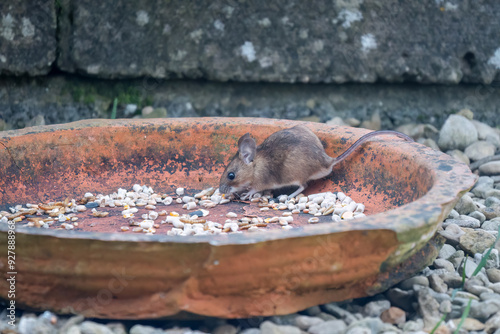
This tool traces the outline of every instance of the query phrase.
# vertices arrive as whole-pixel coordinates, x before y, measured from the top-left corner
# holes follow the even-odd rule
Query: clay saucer
[[[78,313],[89,317],[127,319],[156,318],[184,311],[202,315],[232,318],[286,314],[319,304],[376,294],[421,270],[435,258],[443,240],[434,234],[456,202],[476,181],[467,166],[438,151],[391,136],[384,136],[372,140],[358,149],[350,158],[336,166],[329,177],[313,182],[307,189],[306,194],[327,191],[342,191],[357,201],[365,204],[367,217],[336,223],[302,224],[289,231],[276,229],[263,232],[206,236],[169,236],[164,233],[149,235],[120,232],[112,217],[100,218],[111,230],[88,227],[72,231],[25,227],[19,222],[16,228],[16,305],[42,310],[49,309],[59,313]],[[238,137],[250,131],[259,144],[271,133],[300,123],[294,121],[242,118],[179,118],[147,120],[94,120],[0,132],[0,211],[18,204],[37,203],[81,197],[86,192],[107,194],[138,184],[150,186],[159,193],[173,194],[177,187],[184,186],[189,194],[217,185],[225,165],[235,153]],[[316,133],[331,156],[337,155],[369,130],[312,123],[304,123]],[[0,224],[0,249],[7,249],[7,224]],[[4,278],[0,282],[0,296],[7,299],[8,282]],[[0,267],[7,268],[7,252],[0,252]],[[244,209],[249,204],[237,203],[230,210]]]

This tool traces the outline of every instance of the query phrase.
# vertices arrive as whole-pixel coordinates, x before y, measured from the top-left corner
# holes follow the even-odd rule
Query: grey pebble
[[[443,275],[450,272],[446,269],[440,268],[431,269],[430,267],[427,267],[422,270],[421,274],[425,275],[427,277],[432,274]]]
[[[471,293],[479,297],[482,293],[493,293],[493,290],[481,285],[475,283],[478,283],[476,282],[471,282],[471,280],[466,280],[464,287],[466,291]]]
[[[492,177],[488,176],[480,176],[477,181],[475,187],[474,185],[473,189],[481,185],[486,185],[490,187],[491,187],[494,185],[495,181]]]
[[[468,146],[478,140],[478,132],[472,123],[466,118],[460,115],[450,115],[445,122],[440,130],[439,134],[438,145],[443,151],[455,149],[463,150]]]
[[[457,291],[455,295],[455,299],[453,300],[452,301],[453,304],[460,303],[464,304],[462,305],[467,305],[469,299],[478,300],[479,300],[479,297],[471,293],[464,291]]]
[[[218,326],[213,330],[212,334],[234,334],[238,333],[238,329],[234,326],[229,324],[224,324],[219,326]]]
[[[430,286],[434,291],[442,293],[446,293],[448,288],[441,277],[435,274],[433,274],[428,277],[430,285]]]
[[[467,257],[467,259],[466,261],[464,260],[457,270],[461,277],[462,276],[465,270],[465,276],[468,278],[472,277],[472,276],[474,272],[477,268],[477,265],[471,257]]]
[[[43,321],[48,324],[50,324],[53,319],[55,319],[57,323],[57,316],[53,313],[49,311],[45,311],[39,315],[38,318],[39,320]]]
[[[485,193],[486,199],[490,198],[490,197],[498,199],[500,199],[500,189],[490,189]],[[499,204],[499,202],[495,201],[496,204]]]
[[[485,282],[479,277],[478,276],[474,276],[467,280],[466,281],[464,287],[466,287],[472,285],[484,287],[485,286]]]
[[[480,166],[479,169],[479,170],[481,174],[490,175],[496,175],[500,174],[500,161],[491,161]]]
[[[257,328],[250,328],[242,330],[239,334],[261,334],[261,330]]]
[[[390,324],[383,322],[380,318],[376,317],[370,317],[359,320],[350,325],[345,333],[361,333],[353,330],[356,328],[365,328],[369,329],[373,333],[386,333],[390,331],[395,333],[401,332],[396,327]]]
[[[353,327],[346,331],[345,334],[371,334],[373,333],[369,328],[363,327]]]
[[[454,219],[458,218],[460,214],[454,209],[452,209],[449,214],[448,213],[447,219]]]
[[[295,323],[296,326],[303,330],[307,330],[311,327],[313,326],[324,322],[324,320],[320,318],[316,317],[307,316],[303,315],[299,315],[294,319]]]
[[[440,277],[448,287],[453,289],[460,288],[462,285],[462,279],[459,275],[449,273],[451,274],[440,275]]]
[[[163,334],[206,334],[208,333],[204,332],[197,330],[192,330],[189,328],[179,328],[175,327],[177,328],[167,329],[160,333]],[[130,334],[133,334],[131,330]],[[146,327],[148,326],[144,326],[142,327]],[[153,333],[156,334],[156,333],[157,332]]]
[[[482,321],[486,321],[490,316],[500,311],[500,300],[495,300],[491,299],[489,300],[483,301],[476,303],[472,303],[470,310],[469,315],[474,318]]]
[[[58,334],[81,334],[81,332],[78,326],[77,325],[73,325],[63,331],[59,330]]]
[[[452,310],[448,315],[448,317],[452,319],[456,319],[461,317],[463,313],[463,311],[465,307],[464,305],[452,305]]]
[[[477,161],[478,160],[494,155],[496,149],[495,145],[489,142],[480,140],[480,141],[475,142],[465,148],[464,152],[469,158],[469,159]]]
[[[433,139],[427,138],[421,141],[419,138],[418,142],[420,143],[420,142],[424,145],[431,148],[436,150],[439,151],[440,149],[438,145]]]
[[[318,317],[324,320],[325,321],[336,320],[338,319],[334,316],[328,313],[322,312],[317,315],[317,317]]]
[[[292,325],[295,323],[295,319],[298,315],[294,313],[294,314],[281,315],[275,316],[271,316],[269,319],[269,320],[278,325]]]
[[[304,311],[307,315],[311,316],[315,316],[322,312],[320,306],[313,306],[308,308]]]
[[[485,215],[479,211],[474,211],[470,213],[469,212],[469,216],[476,219],[480,221],[480,223],[483,223],[486,219]]]
[[[466,215],[476,210],[476,206],[474,202],[470,196],[466,195],[463,195],[459,200],[455,206],[455,211],[461,215]],[[455,218],[459,218],[457,217],[452,217]]]
[[[495,292],[496,293],[500,294],[500,282],[498,283],[491,283],[488,285],[488,289],[489,288]]]
[[[448,244],[445,243],[439,252],[438,257],[439,258],[447,260],[455,253],[456,249],[452,246]]]
[[[59,330],[59,334],[69,334],[69,329],[74,326],[79,324],[84,321],[85,318],[81,315],[75,315],[77,316],[73,316],[70,318],[65,322],[63,324]],[[79,327],[78,328],[78,332],[80,332]]]
[[[433,264],[435,268],[440,269],[444,269],[449,272],[453,272],[455,271],[455,267],[454,266],[450,261],[443,259],[442,259],[439,258],[435,260]]]
[[[478,132],[478,137],[481,141],[485,139],[489,136],[499,136],[495,129],[494,129],[490,126],[482,122],[475,120],[471,120],[471,122],[476,128]]]
[[[485,329],[486,333],[492,333],[496,334],[500,333],[500,313],[493,316],[485,322]],[[493,330],[497,329],[496,330],[496,331]]]
[[[261,330],[257,328],[250,328],[242,330],[239,334],[261,334]]]
[[[500,135],[497,133],[491,133],[493,134],[488,134],[485,138],[486,141],[492,144],[497,147],[500,147]]]
[[[490,207],[480,208],[479,211],[485,215],[486,219],[490,220],[495,218],[500,217],[500,205],[494,205]]]
[[[429,281],[427,277],[423,276],[415,276],[410,278],[409,278],[399,283],[398,287],[404,290],[412,290],[414,285],[419,285],[427,287],[429,286]]]
[[[380,317],[381,313],[383,312],[391,307],[390,301],[388,300],[380,300],[378,301],[373,301],[366,304],[363,310],[363,312],[366,316],[371,317]]]
[[[490,292],[486,292],[479,295],[481,296],[479,296],[481,300],[490,300],[488,299],[500,300],[500,292],[499,294],[500,288],[500,284],[497,283],[489,285],[489,288],[495,292],[489,293]]]
[[[315,334],[339,334],[344,333],[345,330],[347,326],[342,320],[330,320],[332,321],[328,321],[321,323],[320,323],[309,328],[308,333]]]
[[[418,308],[419,312],[422,316],[424,321],[424,328],[432,328],[433,324],[435,324],[439,321],[440,317],[439,308],[439,304],[437,300],[433,298],[432,294],[432,290],[428,288],[422,288],[417,292],[418,304]]]
[[[495,196],[490,196],[485,199],[485,204],[487,207],[491,207],[495,206],[500,205],[500,199]]]
[[[114,333],[112,334],[128,334],[128,332],[124,325],[121,323],[113,322],[115,323],[109,323],[105,325]]]
[[[451,300],[446,300],[442,302],[441,302],[439,306],[439,311],[442,313],[450,313],[452,310],[452,305]]]
[[[498,230],[500,226],[500,219],[493,219],[491,220],[486,220],[481,226],[482,229],[489,231],[498,231]]]
[[[82,334],[113,334],[113,332],[109,328],[104,325],[100,324],[90,321],[85,321],[80,324],[80,330]],[[130,334],[153,334],[153,332],[132,332],[133,327],[130,332]]]
[[[458,268],[459,266],[462,262],[465,256],[465,254],[463,250],[458,250],[451,256],[447,259],[455,266],[453,267]]]
[[[434,299],[438,301],[438,303],[441,303],[446,300],[451,300],[451,296],[447,293],[440,293],[433,290],[429,288],[423,287],[420,286],[420,289],[424,289],[428,291]]]
[[[452,242],[452,246],[454,244],[458,244],[461,236],[465,234],[465,232],[457,225],[452,223],[448,225],[447,225],[445,229],[445,230],[439,232],[440,234],[448,240]]]
[[[443,227],[446,227],[450,225],[450,224],[454,224],[460,227],[475,228],[479,228],[481,224],[479,220],[472,217],[466,216],[460,216],[459,219],[448,219],[443,222]],[[468,218],[463,218],[466,217]]]
[[[301,330],[298,328],[293,326],[285,325],[277,325],[273,323],[267,320],[260,324],[260,332],[263,334],[301,334]]]
[[[358,320],[352,313],[346,310],[339,306],[335,303],[330,303],[324,305],[325,310],[333,316],[340,319],[344,320],[344,323],[345,321],[347,325],[349,325],[353,322]]]
[[[500,261],[499,252],[496,248],[492,248],[494,249],[491,249],[490,253],[486,260],[485,268],[488,269],[492,268],[496,268],[500,267]],[[490,249],[488,249],[484,251],[482,255],[484,257],[489,250]]]
[[[416,320],[411,320],[405,323],[402,328],[405,333],[411,332],[415,332],[422,331],[424,326],[423,320],[421,319],[414,319]]]
[[[29,314],[21,317],[18,324],[18,330],[20,334],[34,334],[32,333],[41,334],[50,334],[54,332],[55,328],[41,319],[38,319],[34,314]]]
[[[486,194],[489,190],[493,189],[493,183],[491,184],[488,183],[490,182],[484,182],[482,183],[477,183],[475,187],[472,190],[473,194],[478,197],[482,198],[486,198]]]
[[[491,269],[487,269],[486,272],[488,278],[490,282],[495,283],[500,283],[500,269],[496,268],[489,268]]]

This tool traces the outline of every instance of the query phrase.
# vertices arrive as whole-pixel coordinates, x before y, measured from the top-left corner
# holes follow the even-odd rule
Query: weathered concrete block
[[[47,0],[20,0],[16,1],[0,1],[0,75],[41,75],[49,72],[56,57],[56,21],[55,2]]]
[[[182,77],[218,80],[290,82],[373,82],[377,81],[396,82],[404,81],[451,84],[460,82],[491,83],[495,77],[500,78],[500,2],[493,0],[458,2],[439,0],[411,1],[404,2],[364,0],[269,1],[265,0],[237,1],[216,0],[211,2],[174,0],[162,3],[156,0],[100,2],[84,0],[72,2],[67,16],[74,20],[62,20],[61,31],[65,31],[60,65],[64,70],[77,71],[104,78],[150,76],[158,78]]]
[[[20,78],[12,77],[0,79],[0,131],[4,128],[2,120],[12,128],[21,128],[31,124],[39,124],[43,121],[47,124],[63,123],[88,118],[109,118],[114,100],[118,98],[117,118],[131,117],[135,114],[140,114],[143,107],[150,106],[158,111],[165,109],[168,117],[238,116],[295,119],[313,118],[326,121],[338,116],[344,119],[355,117],[360,121],[369,120],[376,114],[380,115],[382,129],[391,129],[407,123],[431,123],[439,129],[451,113],[466,107],[473,111],[475,120],[485,122],[493,127],[500,125],[500,87],[487,89],[481,85],[354,84],[344,85],[319,85],[267,83],[263,84],[229,82],[225,83],[188,80],[168,80],[149,78],[126,80],[106,80],[65,74],[33,78]]]

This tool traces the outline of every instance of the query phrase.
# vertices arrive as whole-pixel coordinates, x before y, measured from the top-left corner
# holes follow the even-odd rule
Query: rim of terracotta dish
[[[468,166],[456,160],[447,154],[437,151],[415,142],[407,142],[400,140],[382,142],[388,149],[395,150],[395,154],[404,145],[409,145],[421,154],[413,157],[417,163],[432,171],[434,182],[431,188],[421,197],[416,200],[393,209],[354,220],[349,224],[350,228],[340,228],[334,224],[319,224],[305,226],[301,229],[281,230],[237,234],[219,235],[181,236],[128,234],[101,232],[92,232],[38,229],[16,226],[16,232],[28,234],[70,239],[85,239],[105,241],[140,242],[202,243],[207,243],[213,246],[235,244],[250,244],[280,239],[293,238],[316,235],[325,235],[333,233],[360,230],[393,230],[396,234],[426,227],[431,228],[443,213],[443,207],[455,201],[475,183],[477,176],[472,174]],[[311,124],[310,122],[257,118],[237,118],[208,117],[204,118],[184,118],[133,120],[128,119],[110,120],[85,120],[62,124],[31,127],[19,130],[11,130],[0,133],[0,145],[4,139],[50,131],[56,131],[74,129],[83,129],[89,127],[126,127],[132,125],[155,125],[177,123],[185,123],[205,121],[209,123],[218,122],[231,122],[235,123],[281,127],[290,127],[300,124]],[[420,214],[403,218],[413,220],[411,225],[392,219],[385,224],[370,224],[371,219],[375,221],[388,216],[395,217],[402,216],[406,209],[413,209]],[[347,128],[355,134],[363,134],[371,131],[366,129],[336,126],[330,126],[323,123],[314,123],[315,127],[326,130]],[[0,231],[8,231],[8,224],[0,224]],[[431,229],[430,235],[426,235],[421,238],[429,239],[435,231],[437,226]],[[381,140],[374,140],[374,143],[381,143]]]

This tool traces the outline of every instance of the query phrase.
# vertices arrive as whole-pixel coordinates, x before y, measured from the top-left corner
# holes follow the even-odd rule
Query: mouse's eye
[[[235,178],[235,174],[233,172],[229,172],[227,176],[229,180],[233,180]]]

